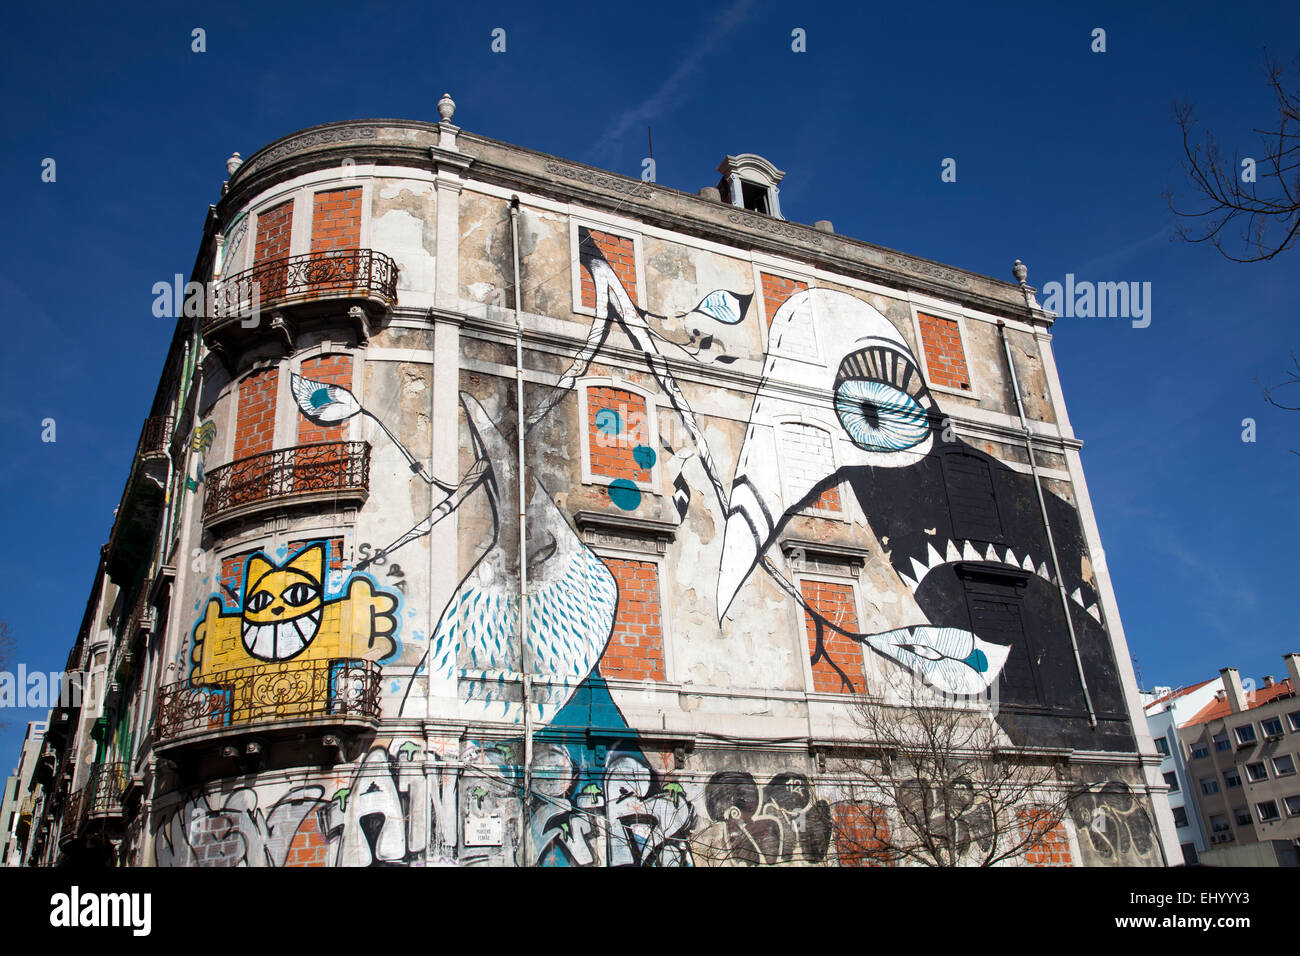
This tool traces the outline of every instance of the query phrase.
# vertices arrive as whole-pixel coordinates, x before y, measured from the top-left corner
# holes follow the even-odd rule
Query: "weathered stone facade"
[[[265,147],[235,169],[207,223],[193,278],[216,289],[207,316],[180,322],[153,414],[171,420],[156,492],[128,489],[131,546],[115,531],[74,656],[113,690],[77,715],[79,740],[98,719],[98,761],[123,768],[119,813],[99,830],[117,859],[147,865],[862,864],[836,834],[889,831],[887,810],[845,803],[835,761],[858,746],[851,701],[906,677],[950,701],[992,707],[1008,747],[1029,747],[1060,766],[1059,786],[1085,785],[1066,820],[1020,861],[1035,864],[1162,864],[1151,794],[1159,779],[1050,346],[1050,319],[1030,290],[723,203],[606,173],[461,131],[448,123],[365,121],[314,127]],[[94,841],[76,821],[46,851],[48,860]],[[521,541],[528,578],[526,640],[521,641]],[[1026,445],[1008,355],[1033,441]]]

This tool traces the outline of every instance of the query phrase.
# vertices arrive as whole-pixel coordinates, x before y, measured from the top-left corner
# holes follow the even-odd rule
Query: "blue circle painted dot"
[[[322,387],[314,391],[311,396],[310,401],[313,408],[320,408],[330,403],[330,396],[327,388]]]
[[[617,479],[610,484],[608,491],[611,501],[620,508],[624,510],[635,510],[639,505],[641,498],[641,493],[632,482],[626,479]]]
[[[598,431],[607,435],[617,435],[621,430],[621,424],[619,414],[612,409],[605,408],[598,411],[595,416],[595,423]]]
[[[964,662],[981,674],[988,670],[988,661],[986,655],[976,647],[971,653]]]
[[[634,459],[642,469],[648,469],[652,467],[656,460],[656,454],[654,450],[648,446],[644,445],[639,445],[634,448],[633,453]]]

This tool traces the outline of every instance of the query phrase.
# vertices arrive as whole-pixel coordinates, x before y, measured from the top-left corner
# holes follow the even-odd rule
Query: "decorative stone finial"
[[[1027,268],[1020,259],[1016,259],[1013,266],[1013,276],[1020,285],[1025,285],[1028,272]]]
[[[450,122],[455,112],[456,106],[449,93],[444,93],[437,105],[438,111],[442,122]]]
[[[237,169],[243,164],[243,160],[238,152],[234,152],[226,162],[226,168],[229,176],[233,176]]]

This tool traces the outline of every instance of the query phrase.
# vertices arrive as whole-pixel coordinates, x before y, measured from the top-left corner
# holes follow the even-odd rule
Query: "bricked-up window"
[[[805,498],[818,483],[836,470],[832,448],[832,437],[826,430],[801,422],[787,422],[777,425],[778,454],[786,485],[787,505],[792,507]],[[839,486],[830,486],[804,508],[836,513],[843,512]]]
[[[222,557],[218,582],[218,587],[223,605],[228,610],[238,610],[243,598],[244,572],[248,559],[257,549]]]
[[[888,850],[890,831],[886,813],[884,807],[862,803],[844,803],[836,805],[834,812],[839,864],[844,867],[892,866],[895,862]]]
[[[352,390],[352,357],[346,353],[313,357],[302,362],[301,375],[307,380],[336,385]],[[301,415],[297,415],[298,444],[344,440],[347,434],[347,421],[329,425],[319,425]]]
[[[821,693],[864,693],[866,688],[861,644],[828,626],[822,625],[820,629],[825,653],[812,666],[814,691]],[[807,605],[825,620],[849,632],[859,631],[853,585],[852,584],[805,580],[800,585],[803,598]],[[810,655],[817,655],[818,622],[805,610],[806,637]],[[828,654],[834,666],[826,658]]]
[[[360,235],[362,188],[352,188],[315,193],[314,197],[311,245],[312,252],[354,248],[360,246]]]
[[[956,320],[918,312],[918,318],[929,377],[931,384],[959,390],[972,390],[958,324]]]
[[[637,305],[635,249],[633,239],[578,226],[579,249],[583,254],[592,247],[602,255],[618,277],[632,302]],[[594,308],[596,304],[595,286],[590,272],[583,267],[580,271],[580,302],[584,308]]]
[[[326,571],[343,570],[343,538],[336,537],[327,539],[317,538],[312,538],[289,542],[287,546],[289,556],[295,555],[312,544],[319,542],[326,545],[327,558]]]
[[[1068,837],[1062,824],[1058,818],[1039,808],[1029,808],[1018,811],[1018,818],[1027,838],[1031,840],[1024,859],[1028,865],[1039,867],[1072,865],[1072,856]]]
[[[664,681],[665,674],[658,567],[654,562],[609,558],[604,562],[616,579],[619,596],[613,631],[600,663],[601,674],[607,678]]]
[[[802,281],[761,272],[760,281],[767,324],[770,329],[772,320],[777,311],[786,300],[795,293],[807,290],[808,284]]]
[[[238,388],[234,456],[236,460],[255,454],[272,450],[274,441],[278,379],[278,368],[268,368],[253,373],[243,379]]]
[[[321,830],[319,816],[314,812],[307,815],[293,834],[291,843],[283,865],[287,867],[325,867],[329,865],[329,844],[326,836]]]
[[[254,253],[254,266],[260,265],[268,260],[289,257],[291,244],[294,202],[290,200],[258,214]],[[261,299],[265,301],[282,295],[287,281],[287,268],[277,268],[263,271],[259,275]]]
[[[593,478],[622,479],[643,484],[650,481],[654,455],[649,438],[646,399],[639,394],[605,385],[591,385],[586,390],[587,435],[589,454],[589,468]]]

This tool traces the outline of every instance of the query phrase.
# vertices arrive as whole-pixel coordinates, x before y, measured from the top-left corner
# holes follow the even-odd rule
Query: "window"
[[[1191,753],[1192,759],[1200,759],[1207,758],[1210,752],[1208,746],[1203,743],[1198,743],[1193,745]]]
[[[1220,789],[1217,780],[1210,778],[1202,778],[1200,784],[1202,791],[1205,795],[1211,795],[1219,793]]]
[[[1273,762],[1275,775],[1282,776],[1293,775],[1296,771],[1294,761],[1291,755],[1287,754],[1282,754],[1274,757]]]
[[[1283,798],[1287,809],[1288,815],[1293,816],[1300,816],[1300,795],[1294,795]]]
[[[1159,737],[1154,740],[1155,747],[1158,753],[1166,757],[1170,755],[1170,751],[1168,742],[1164,737]]]
[[[571,217],[570,243],[574,312],[594,317],[599,293],[593,275],[583,262],[588,257],[604,259],[614,274],[614,280],[626,294],[633,306],[642,306],[644,301],[644,271],[641,267],[643,256],[641,237],[637,234],[614,232],[604,225],[590,224]],[[613,288],[610,292],[610,309],[616,310],[618,290]]]
[[[1225,784],[1228,789],[1239,787],[1243,784],[1239,773],[1235,768],[1224,772],[1224,776]]]
[[[731,204],[759,214],[782,218],[777,188],[785,173],[760,156],[748,153],[725,157],[719,168],[722,178],[718,184],[719,193]]]
[[[1243,808],[1239,808],[1234,811],[1237,825],[1245,827],[1251,826],[1253,822],[1251,815],[1248,809]]]
[[[1267,800],[1257,804],[1256,808],[1261,822],[1271,822],[1280,819],[1278,808],[1275,800]]]
[[[1163,774],[1165,782],[1169,789],[1169,792],[1174,793],[1179,792],[1180,790],[1176,773],[1172,772],[1167,772]]]
[[[601,674],[607,677],[642,681],[661,681],[666,680],[658,568],[656,562],[607,557],[604,561],[618,584],[618,606],[613,630],[601,661]]]
[[[1230,828],[1226,814],[1215,814],[1210,817],[1210,823],[1211,831],[1215,833],[1229,832]]]
[[[1240,727],[1236,728],[1235,732],[1239,745],[1243,746],[1255,743],[1257,739],[1256,733],[1252,724],[1247,724]]]
[[[969,394],[973,391],[963,346],[960,324],[956,319],[917,311],[916,316],[925,364],[927,382],[930,386]]]
[[[829,432],[815,425],[797,421],[779,422],[774,428],[779,466],[784,486],[785,504],[790,509],[804,502],[802,511],[836,515],[844,513],[839,484],[824,488],[813,498],[812,491],[828,477],[836,472],[833,439]]]
[[[1188,819],[1185,807],[1182,806],[1172,807],[1173,817],[1176,827],[1180,828],[1188,826]]]
[[[1294,731],[1300,732],[1300,711],[1291,712],[1288,716],[1291,728]]]
[[[1197,853],[1194,844],[1190,843],[1184,843],[1180,845],[1183,853],[1184,863],[1189,866],[1194,866],[1198,865],[1199,861]]]
[[[1268,718],[1262,721],[1262,728],[1266,737],[1279,737],[1283,735],[1284,731],[1281,719],[1275,717],[1273,718]]]
[[[817,664],[812,666],[813,690],[819,693],[864,693],[866,689],[862,645],[846,637],[839,631],[824,626],[808,611],[804,611],[806,634],[810,657],[822,651]],[[799,585],[806,605],[824,620],[835,622],[846,631],[852,633],[858,630],[855,592],[852,583],[804,580]]]
[[[1260,761],[1247,764],[1246,769],[1248,777],[1253,783],[1269,779],[1266,766],[1264,762]]]
[[[656,493],[656,419],[653,399],[620,383],[616,385],[608,379],[594,379],[580,385],[579,392],[581,423],[580,439],[584,483],[605,485],[611,503],[624,510],[633,511],[640,505],[643,493]]]
[[[1215,750],[1220,751],[1230,750],[1231,744],[1227,734],[1222,732],[1214,734],[1213,738]]]

